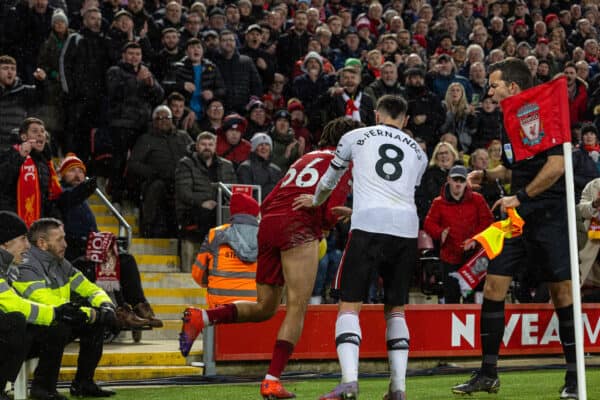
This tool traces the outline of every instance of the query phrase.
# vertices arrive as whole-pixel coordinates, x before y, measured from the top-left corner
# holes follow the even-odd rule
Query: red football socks
[[[233,304],[229,303],[215,308],[206,310],[207,315],[210,323],[212,324],[231,323],[235,322],[237,318],[237,307]]]
[[[269,367],[268,374],[279,379],[293,351],[294,345],[287,341],[281,340],[277,340],[274,347],[272,359]]]

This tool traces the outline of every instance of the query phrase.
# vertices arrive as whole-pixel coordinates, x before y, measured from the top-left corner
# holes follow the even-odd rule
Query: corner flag
[[[570,142],[570,119],[566,77],[562,77],[526,90],[516,95],[508,97],[501,102],[505,128],[513,149],[515,161],[520,161],[550,148],[566,142]]]

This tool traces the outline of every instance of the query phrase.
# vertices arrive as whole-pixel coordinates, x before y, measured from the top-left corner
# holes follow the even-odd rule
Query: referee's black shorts
[[[488,274],[512,276],[521,268],[540,271],[542,280],[548,282],[559,282],[571,279],[570,266],[569,243],[565,201],[558,201],[547,204],[544,208],[537,209],[526,216],[522,235],[513,239],[505,239],[502,253],[489,262]]]
[[[339,290],[341,300],[345,302],[362,302],[367,295],[370,283],[371,272],[374,267],[383,280],[384,290],[384,304],[392,306],[402,306],[408,302],[408,293],[416,261],[417,249],[417,238],[406,238],[380,233],[374,233],[353,229],[350,233],[334,283],[334,288]]]

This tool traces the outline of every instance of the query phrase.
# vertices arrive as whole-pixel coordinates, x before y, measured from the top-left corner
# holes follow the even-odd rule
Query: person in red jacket
[[[565,64],[563,72],[567,79],[567,84],[569,99],[569,108],[571,125],[582,122],[585,120],[584,113],[585,115],[588,100],[587,87],[586,83],[582,80],[578,78],[575,65],[572,61]]]
[[[224,118],[222,126],[217,133],[217,155],[232,162],[235,169],[244,161],[248,159],[252,149],[251,143],[247,140],[243,138],[247,125],[246,119],[238,114],[234,113]]]
[[[442,263],[444,276],[443,280],[444,300],[445,304],[460,303],[460,289],[457,280],[447,274],[458,270],[466,260],[465,251],[474,247],[476,243],[472,241],[465,243],[465,241],[486,228],[493,222],[493,216],[483,196],[473,191],[467,186],[466,179],[468,172],[464,166],[458,165],[451,168],[447,178],[447,183],[442,187],[440,196],[435,198],[424,222],[424,230],[435,240],[440,241],[440,258]]]

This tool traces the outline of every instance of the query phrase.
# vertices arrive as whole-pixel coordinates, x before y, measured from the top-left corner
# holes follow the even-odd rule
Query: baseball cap
[[[461,165],[455,165],[450,169],[449,173],[449,177],[452,178],[458,178],[456,177],[462,178],[466,180],[468,172],[466,168],[467,167],[465,167]]]
[[[549,44],[549,40],[548,39],[544,37],[540,37],[537,41],[538,45],[540,43],[546,44]]]
[[[249,25],[245,32],[247,34],[253,31],[257,31],[260,33],[262,33],[262,29],[260,25],[256,24]]]
[[[451,57],[450,55],[443,53],[445,54],[441,54],[438,58],[438,62],[443,61],[451,62]]]

